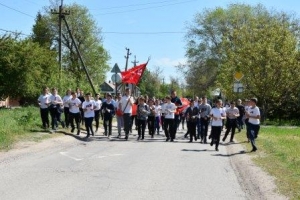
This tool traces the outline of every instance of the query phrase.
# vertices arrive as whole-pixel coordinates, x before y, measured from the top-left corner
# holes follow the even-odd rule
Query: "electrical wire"
[[[33,16],[28,14],[13,8],[8,6],[1,3],[0,4],[1,5],[5,7],[15,11],[19,13],[23,14],[32,18],[36,18]]]

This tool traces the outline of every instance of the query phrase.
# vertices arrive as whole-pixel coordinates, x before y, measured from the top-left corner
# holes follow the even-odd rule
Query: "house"
[[[125,88],[128,87],[131,89],[133,97],[134,96],[139,96],[141,92],[140,93],[140,89],[132,84],[128,84],[127,86],[123,84],[118,84],[117,87],[117,93],[120,94],[124,94]],[[110,93],[113,95],[117,94],[116,93],[116,91],[115,84],[110,81],[109,81],[101,84],[100,87],[101,94]]]

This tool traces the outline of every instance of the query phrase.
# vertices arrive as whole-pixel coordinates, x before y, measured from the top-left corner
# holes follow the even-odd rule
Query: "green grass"
[[[253,160],[261,167],[271,175],[276,178],[276,183],[278,188],[281,193],[287,196],[292,199],[300,199],[300,132],[300,128],[292,127],[262,126],[257,141],[257,146],[259,150],[253,154]],[[246,140],[245,131],[241,132],[243,133],[236,134],[237,140],[242,141]],[[251,144],[246,145],[247,150],[251,150]]]
[[[1,109],[0,112],[0,150],[6,150],[11,149],[16,142],[22,140],[26,140],[37,141],[50,136],[42,135],[38,132],[42,132],[40,116],[39,112],[39,108],[35,107],[24,107],[26,108],[6,109]]]

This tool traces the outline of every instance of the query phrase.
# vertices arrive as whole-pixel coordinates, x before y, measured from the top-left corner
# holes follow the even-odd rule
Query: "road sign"
[[[235,80],[240,81],[244,76],[245,75],[240,72],[236,72],[234,75]]]
[[[239,93],[243,92],[244,88],[242,83],[238,82],[236,82],[235,81],[234,86],[233,90],[234,88],[234,92]]]
[[[121,78],[120,74],[113,74],[111,78],[111,80],[115,83],[120,83],[121,82]]]
[[[120,68],[119,68],[117,63],[115,63],[115,64],[111,71],[113,73],[121,73]]]

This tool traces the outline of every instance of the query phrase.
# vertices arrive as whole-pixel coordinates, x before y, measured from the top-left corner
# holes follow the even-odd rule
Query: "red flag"
[[[126,71],[121,72],[122,79],[122,83],[129,83],[137,85],[138,84],[141,77],[143,73],[146,68],[147,63],[146,63],[139,65],[130,69]]]
[[[182,102],[182,106],[179,108],[178,109],[178,113],[180,113],[184,110],[190,105],[190,101],[186,98],[180,98],[181,102]]]

